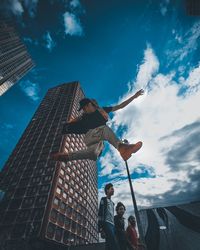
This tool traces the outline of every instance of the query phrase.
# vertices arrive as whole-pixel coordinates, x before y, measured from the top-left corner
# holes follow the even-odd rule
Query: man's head
[[[134,216],[132,214],[130,217],[129,215],[128,221],[131,225],[135,227],[136,225],[136,220]]]
[[[96,107],[92,100],[91,100],[88,98],[83,98],[79,103],[80,106],[79,111],[82,110],[86,113],[91,113],[95,111],[96,109]]]
[[[118,202],[116,207],[116,211],[118,215],[123,216],[126,210],[126,209],[123,203],[122,202]]]
[[[107,183],[109,184],[106,184],[104,189],[106,196],[107,196],[111,197],[114,193],[113,183],[112,185],[112,183]]]

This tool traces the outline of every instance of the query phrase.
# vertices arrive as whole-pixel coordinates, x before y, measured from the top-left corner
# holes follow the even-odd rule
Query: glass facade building
[[[93,243],[98,242],[97,221],[98,204],[97,175],[97,171],[96,162],[89,160],[84,160],[70,161],[66,163],[56,162],[50,160],[50,153],[54,151],[63,151],[67,152],[82,149],[86,146],[83,141],[84,135],[62,135],[62,128],[64,123],[69,119],[79,115],[78,109],[80,100],[85,96],[78,82],[72,82],[49,89],[47,93],[19,141],[7,161],[1,173],[1,178],[0,187],[5,193],[1,206],[0,229],[0,238],[8,242],[14,243],[19,242],[23,239],[46,239],[67,245],[75,245]]]
[[[2,95],[11,87],[21,78],[32,68],[34,67],[34,64],[25,46],[21,41],[19,37],[11,23],[9,21],[1,20],[0,21],[0,96]]]

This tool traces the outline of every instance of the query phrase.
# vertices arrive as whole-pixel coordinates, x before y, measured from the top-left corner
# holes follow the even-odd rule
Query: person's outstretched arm
[[[128,99],[123,102],[122,103],[112,107],[112,110],[113,112],[123,108],[125,107],[135,99],[141,95],[145,94],[144,93],[144,91],[145,90],[141,89],[138,91],[132,96]]]

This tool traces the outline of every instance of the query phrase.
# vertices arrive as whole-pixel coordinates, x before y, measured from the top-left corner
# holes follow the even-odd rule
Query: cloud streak
[[[49,31],[47,31],[43,37],[43,39],[45,43],[44,45],[47,49],[48,50],[51,52],[52,50],[56,45],[55,41],[53,40],[51,35]]]
[[[82,36],[83,34],[83,29],[81,25],[80,20],[79,21],[78,17],[71,13],[67,12],[65,12],[63,16],[64,20],[65,33],[66,35],[75,36]]]
[[[39,88],[37,84],[30,81],[31,80],[25,80],[27,81],[23,81],[20,83],[20,87],[23,92],[33,101],[35,102],[36,101],[39,99]]]

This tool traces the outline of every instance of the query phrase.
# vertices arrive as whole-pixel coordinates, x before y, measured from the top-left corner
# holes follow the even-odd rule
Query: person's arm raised
[[[135,99],[140,96],[144,94],[144,90],[142,89],[141,89],[138,91],[132,96],[120,104],[119,104],[115,106],[113,106],[112,110],[113,112],[123,108],[125,107]]]

